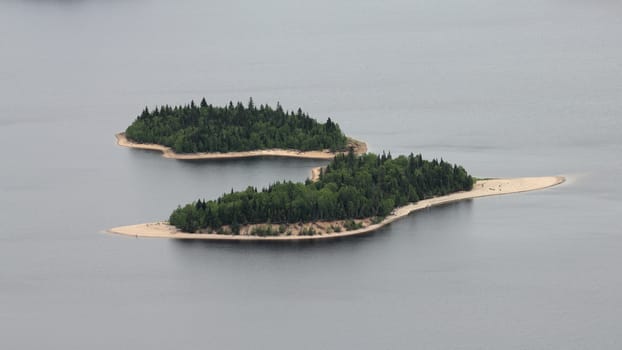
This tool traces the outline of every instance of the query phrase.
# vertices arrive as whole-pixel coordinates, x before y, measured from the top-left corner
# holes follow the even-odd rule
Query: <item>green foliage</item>
[[[262,236],[273,236],[278,235],[279,231],[274,230],[271,225],[259,225],[261,226],[256,226],[251,230],[251,234],[253,235]]]
[[[381,223],[385,218],[385,216],[375,216],[371,218],[371,223],[375,225]]]
[[[339,155],[328,165],[318,181],[301,183],[285,182],[278,182],[260,191],[250,186],[244,191],[227,193],[215,200],[206,201],[200,200],[174,210],[169,219],[171,224],[187,232],[193,232],[205,228],[217,230],[224,225],[230,225],[234,233],[239,232],[239,225],[271,223],[280,224],[302,222],[347,220],[377,217],[371,221],[381,220],[395,208],[418,200],[464,190],[471,190],[473,185],[472,177],[460,166],[450,164],[442,160],[425,161],[420,155],[401,156],[394,159],[389,155],[378,156],[373,154],[368,154],[358,157],[350,153],[346,155]],[[286,227],[282,225],[275,229],[270,225],[253,228],[251,234],[264,235],[282,234]],[[345,229],[357,229],[356,224],[345,224]],[[333,231],[338,232],[338,227],[333,227]]]
[[[198,107],[193,101],[188,105],[175,107],[163,106],[152,111],[146,108],[126,130],[126,137],[134,142],[143,143],[154,143],[171,147],[175,152],[182,153],[211,152],[227,152],[277,148],[303,150],[301,151],[328,149],[335,150],[346,150],[347,139],[340,129],[329,117],[325,124],[317,122],[299,109],[296,113],[285,111],[277,104],[276,110],[266,105],[255,106],[252,100],[245,106],[239,102],[235,105],[231,102],[225,107],[214,107],[203,99]]]
[[[303,227],[300,232],[299,235],[304,236],[312,236],[317,234],[316,230],[312,227]]]
[[[346,231],[350,231],[362,228],[363,226],[362,222],[356,222],[353,220],[346,220],[343,225],[346,230]]]
[[[234,235],[239,235],[240,233],[240,224],[236,222],[233,222],[230,227],[231,229],[231,233]]]

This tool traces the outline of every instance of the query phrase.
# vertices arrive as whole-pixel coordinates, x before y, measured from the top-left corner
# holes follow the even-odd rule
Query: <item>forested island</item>
[[[117,136],[120,144],[129,147],[160,150],[165,153],[170,149],[173,153],[183,155],[205,153],[224,153],[228,154],[261,150],[292,150],[299,152],[321,151],[327,154],[314,154],[318,158],[328,158],[339,152],[346,152],[350,149],[354,149],[355,153],[364,153],[366,149],[364,143],[347,138],[340,129],[339,125],[328,118],[325,123],[320,123],[299,109],[295,112],[284,110],[280,104],[273,108],[267,105],[256,106],[251,98],[247,104],[230,102],[226,107],[213,106],[202,99],[198,105],[193,102],[187,105],[173,107],[166,105],[150,110],[147,107],[125,131]],[[237,156],[272,155],[266,152],[255,154],[242,154]],[[289,156],[289,154],[276,151],[274,155]]]
[[[463,167],[440,160],[424,160],[420,154],[394,157],[390,153],[378,155],[366,153],[366,144],[347,138],[330,118],[324,123],[319,123],[301,111],[287,112],[279,105],[274,109],[265,105],[256,107],[251,99],[247,105],[230,103],[225,107],[213,107],[203,99],[198,106],[193,103],[177,107],[162,106],[150,112],[147,108],[125,132],[117,135],[118,144],[129,147],[162,151],[165,157],[180,159],[207,159],[264,156],[281,156],[326,159],[332,159],[326,167],[313,169],[311,178],[304,183],[278,182],[260,190],[251,186],[242,191],[227,193],[214,200],[201,199],[177,208],[171,214],[168,221],[124,226],[112,228],[109,232],[138,237],[155,237],[189,239],[237,240],[302,240],[344,237],[373,231],[415,211],[459,200],[542,189],[562,183],[565,179],[560,176],[529,178],[475,180]]]
[[[260,191],[252,186],[243,191],[227,193],[215,200],[199,200],[176,209],[170,216],[169,223],[184,232],[213,233],[231,235],[247,235],[262,236],[313,235],[359,229],[366,225],[379,223],[396,208],[424,199],[472,189],[474,180],[461,166],[453,165],[442,160],[424,160],[421,155],[400,156],[393,159],[390,153],[381,155],[369,154],[358,156],[350,152],[335,157],[320,173],[317,181],[308,180],[304,183],[278,182]]]

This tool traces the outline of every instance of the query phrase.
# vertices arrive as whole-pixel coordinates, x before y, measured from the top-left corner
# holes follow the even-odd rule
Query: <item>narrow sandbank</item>
[[[130,236],[141,237],[187,239],[223,240],[236,241],[292,241],[326,239],[358,235],[374,231],[415,211],[456,201],[481,197],[524,192],[543,189],[563,183],[566,179],[561,176],[552,176],[548,177],[533,177],[478,180],[471,191],[460,192],[424,200],[397,208],[380,223],[372,224],[370,220],[361,220],[366,226],[355,230],[329,233],[323,232],[317,235],[307,236],[292,235],[288,236],[257,236],[245,234],[237,235],[232,235],[209,233],[190,233],[182,232],[165,222],[149,223],[110,228],[107,232]],[[331,222],[319,222],[310,224],[316,227],[331,227]],[[250,231],[242,229],[241,231]]]
[[[124,131],[115,135],[117,140],[117,144],[124,147],[162,152],[163,157],[172,159],[185,160],[206,160],[246,158],[261,157],[284,157],[310,159],[323,159],[321,160],[333,159],[336,155],[345,152],[330,152],[330,150],[316,151],[301,151],[281,149],[271,149],[236,152],[228,152],[224,153],[214,152],[188,153],[179,154],[175,152],[169,147],[157,144],[136,143],[126,138]],[[353,148],[355,154],[360,155],[367,152],[367,147],[366,143],[352,138],[348,138],[348,146]]]

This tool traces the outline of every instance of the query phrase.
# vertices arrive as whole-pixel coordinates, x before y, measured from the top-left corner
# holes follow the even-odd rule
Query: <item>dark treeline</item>
[[[233,234],[240,225],[263,223],[289,223],[332,220],[355,219],[386,216],[395,208],[418,200],[447,194],[453,192],[472,189],[474,179],[460,166],[450,164],[442,160],[424,161],[420,155],[401,156],[396,158],[384,154],[380,156],[372,154],[356,156],[351,152],[346,155],[338,155],[322,172],[317,182],[306,181],[306,183],[278,182],[259,191],[251,186],[244,191],[228,193],[215,200],[206,201],[201,200],[176,209],[171,215],[169,220],[171,224],[186,232],[195,232],[199,229],[217,229],[224,225],[231,225]]]
[[[279,105],[274,109],[266,105],[255,106],[251,98],[247,106],[239,102],[234,105],[231,101],[227,107],[214,107],[203,99],[197,107],[193,101],[188,105],[175,107],[163,106],[150,111],[146,108],[126,130],[126,138],[139,143],[154,143],[171,147],[175,152],[182,153],[211,152],[227,152],[277,148],[302,150],[303,151],[329,149],[333,151],[347,149],[347,139],[340,129],[339,125],[329,119],[324,123],[320,123],[310,117],[299,109],[296,113],[286,111]]]

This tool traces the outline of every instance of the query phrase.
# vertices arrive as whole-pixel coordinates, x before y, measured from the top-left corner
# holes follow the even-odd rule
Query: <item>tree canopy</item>
[[[176,209],[170,216],[169,223],[186,232],[195,232],[201,229],[217,229],[227,224],[234,228],[240,225],[264,223],[289,223],[354,219],[386,216],[397,207],[423,199],[459,191],[472,189],[473,179],[462,166],[452,165],[442,160],[423,160],[421,155],[400,156],[394,159],[390,154],[366,154],[358,157],[351,153],[339,155],[321,172],[319,180],[315,182],[308,180],[304,183],[284,182],[277,182],[259,191],[255,188],[249,187],[243,191],[227,193],[215,200],[199,200]]]
[[[347,146],[347,139],[340,129],[339,125],[328,118],[324,124],[311,118],[300,109],[295,112],[283,110],[279,103],[274,109],[267,105],[256,106],[251,98],[246,106],[240,102],[234,105],[231,101],[226,107],[214,107],[203,99],[198,106],[193,101],[188,105],[172,107],[165,105],[150,111],[147,107],[126,130],[126,136],[129,140],[139,143],[154,143],[170,147],[177,153],[249,151],[253,150],[278,148],[283,149],[292,149],[304,151],[329,149],[333,151],[345,150]]]

